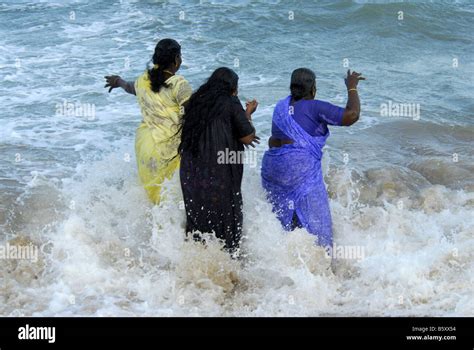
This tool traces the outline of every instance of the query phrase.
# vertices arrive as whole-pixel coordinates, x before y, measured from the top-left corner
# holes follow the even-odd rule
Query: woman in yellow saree
[[[179,128],[184,111],[184,105],[192,93],[192,88],[185,78],[176,74],[181,64],[181,47],[174,39],[162,39],[156,46],[152,61],[154,65],[152,69],[147,70],[134,82],[128,82],[117,76],[106,76],[106,87],[110,87],[109,92],[114,88],[121,87],[127,92],[136,95],[141,111],[143,119],[137,130],[135,144],[136,155],[139,177],[150,199],[155,204],[159,204],[161,197],[161,185],[165,179],[170,179],[179,166],[180,160],[177,152],[180,141]]]

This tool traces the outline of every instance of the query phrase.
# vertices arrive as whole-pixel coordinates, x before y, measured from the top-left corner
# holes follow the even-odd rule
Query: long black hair
[[[312,89],[315,85],[316,81],[316,77],[315,73],[311,70],[307,68],[298,68],[293,71],[291,77],[290,91],[292,96],[295,101],[299,100],[311,94]]]
[[[191,97],[185,109],[185,113],[183,118],[181,142],[177,152],[181,153],[184,151],[191,152],[193,156],[197,156],[199,152],[199,143],[201,136],[209,123],[223,113],[226,104],[222,102],[222,97],[226,97],[231,98],[232,94],[237,91],[238,83],[238,75],[231,69],[224,67],[220,67],[214,71],[208,79]]]
[[[153,67],[154,68],[148,70],[148,75],[151,82],[151,87],[154,92],[159,92],[162,86],[168,87],[166,83],[165,84],[166,78],[164,72],[164,70],[168,69],[175,63],[176,57],[181,55],[181,47],[178,42],[172,39],[162,39],[157,43],[152,60],[153,64],[158,66],[157,68]]]

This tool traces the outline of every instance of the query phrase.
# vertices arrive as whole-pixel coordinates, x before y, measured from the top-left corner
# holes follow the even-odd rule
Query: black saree
[[[192,233],[195,239],[200,239],[200,235],[195,232],[212,233],[224,242],[224,247],[231,252],[235,252],[239,248],[242,232],[243,219],[241,186],[243,171],[242,155],[244,151],[244,146],[238,139],[251,134],[255,131],[248,119],[238,98],[222,96],[215,102],[223,104],[220,109],[223,112],[209,123],[200,137],[198,155],[184,149],[181,155],[180,178],[186,213],[186,233]]]

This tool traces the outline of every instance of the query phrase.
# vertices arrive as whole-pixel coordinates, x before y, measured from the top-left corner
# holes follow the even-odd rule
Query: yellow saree
[[[160,203],[161,195],[161,185],[165,179],[170,179],[179,166],[180,160],[177,151],[180,141],[179,127],[184,111],[183,104],[188,100],[192,93],[192,89],[189,83],[181,75],[175,75],[166,80],[167,87],[162,87],[158,93],[152,91],[147,71],[135,81],[136,96],[141,110],[143,120],[137,130],[135,144],[136,155],[139,177],[151,201],[156,204]]]

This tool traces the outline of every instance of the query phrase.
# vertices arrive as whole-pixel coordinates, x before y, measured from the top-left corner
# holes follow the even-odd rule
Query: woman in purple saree
[[[358,81],[365,79],[358,73],[348,71],[345,81],[348,91],[348,101],[345,109],[333,105],[325,101],[314,100],[316,93],[316,78],[314,72],[305,68],[299,68],[294,71],[291,78],[291,95],[279,101],[276,106],[273,114],[272,129],[272,135],[269,140],[270,149],[265,152],[262,163],[262,182],[274,211],[286,230],[292,230],[298,227],[303,227],[310,233],[317,236],[317,243],[323,247],[332,246],[333,242],[331,214],[321,166],[324,145],[329,135],[328,125],[352,125],[358,120],[360,112],[360,105],[357,89]]]

